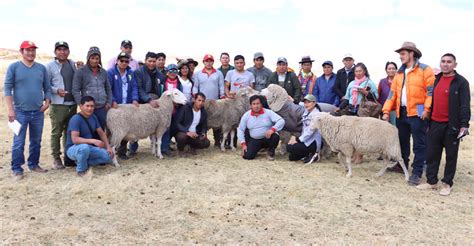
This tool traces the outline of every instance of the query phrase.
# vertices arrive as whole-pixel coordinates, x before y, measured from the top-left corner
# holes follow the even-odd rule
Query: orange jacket
[[[429,112],[431,107],[433,88],[435,77],[433,71],[429,66],[416,61],[413,69],[407,74],[407,78],[405,83],[407,96],[407,100],[406,104],[408,117],[413,116],[418,116],[417,105],[422,104],[424,105],[424,111]],[[394,78],[389,95],[384,105],[382,110],[384,114],[388,114],[395,109],[397,114],[397,118],[400,117],[401,96],[403,84],[405,77],[405,71],[406,65],[402,65]]]

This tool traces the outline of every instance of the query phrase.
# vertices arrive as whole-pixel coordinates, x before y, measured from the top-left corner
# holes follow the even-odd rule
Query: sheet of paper
[[[15,135],[18,135],[20,131],[21,127],[21,124],[16,120],[12,122],[9,121],[8,124],[9,128],[12,130]]]

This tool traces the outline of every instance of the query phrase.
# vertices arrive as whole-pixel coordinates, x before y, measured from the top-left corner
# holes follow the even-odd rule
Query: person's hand
[[[68,92],[63,89],[59,89],[58,88],[57,93],[60,97],[65,97]]]
[[[49,107],[50,103],[47,99],[43,104],[40,109],[40,112],[45,112]]]
[[[107,148],[107,152],[109,155],[112,160],[114,158],[114,154],[112,149],[109,145]]]
[[[112,107],[111,106],[108,102],[105,106],[105,109],[108,110]]]
[[[247,146],[244,142],[244,144],[242,144],[242,156],[244,156],[247,151]]]
[[[382,117],[382,120],[389,121],[389,117],[390,119],[389,115],[390,114],[384,113]]]
[[[160,107],[159,106],[159,104],[157,100],[151,100],[149,103],[151,107],[156,108]]]
[[[105,143],[103,141],[96,139],[92,139],[92,143],[96,146],[100,148],[101,148],[105,147]]]
[[[11,122],[15,121],[16,117],[16,114],[14,110],[9,110],[8,113],[8,118],[9,122]]]
[[[338,107],[333,111],[338,112],[340,111],[340,108]]]
[[[76,64],[76,68],[78,69],[84,66],[84,62],[82,61],[77,61]]]
[[[288,101],[293,102],[294,102],[294,99],[290,96],[288,96]]]
[[[427,120],[429,116],[429,113],[426,111],[424,111],[421,116],[422,121],[423,120]]]
[[[135,107],[139,107],[139,105],[138,101],[134,100],[132,103]]]
[[[188,132],[185,134],[193,139],[194,139],[199,136],[198,135],[196,132],[195,132]]]
[[[269,139],[274,132],[271,128],[270,130],[266,131],[265,134],[265,138]]]
[[[292,145],[297,143],[296,139],[293,137],[292,137],[288,143],[288,145]]]
[[[116,109],[117,107],[118,109],[118,104],[115,102],[112,103],[112,108]]]

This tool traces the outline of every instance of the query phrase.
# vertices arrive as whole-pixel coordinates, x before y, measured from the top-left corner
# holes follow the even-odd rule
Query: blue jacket
[[[149,102],[151,98],[151,97],[147,94],[152,92],[152,84],[151,78],[149,74],[146,69],[147,69],[145,65],[134,71],[138,86],[140,101],[141,103],[145,103]],[[158,93],[157,97],[161,97],[162,89],[164,83],[165,83],[166,78],[162,73],[155,69],[156,73],[156,87],[155,89]]]
[[[318,103],[325,103],[337,106],[339,105],[339,98],[334,90],[334,86],[336,82],[336,75],[337,74],[333,73],[332,74],[329,79],[327,81],[324,74],[317,78],[314,89],[313,90],[313,95],[315,96]],[[309,89],[309,86],[306,86],[307,90]]]
[[[112,102],[115,102],[119,104],[123,104],[122,97],[122,86],[123,84],[120,73],[118,70],[117,65],[107,71],[109,83],[110,83],[112,91]],[[134,73],[129,66],[126,71],[127,84],[128,86],[127,93],[127,97],[126,104],[131,103],[134,101],[139,101],[138,87],[136,79]]]

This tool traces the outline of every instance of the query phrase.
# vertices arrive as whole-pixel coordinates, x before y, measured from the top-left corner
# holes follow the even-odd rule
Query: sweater
[[[285,123],[284,119],[270,109],[262,109],[263,113],[254,116],[251,110],[247,111],[242,117],[239,126],[237,130],[238,137],[241,143],[245,143],[245,130],[248,129],[251,138],[256,139],[263,139],[265,136],[265,132],[273,128],[276,131],[280,131],[284,128]]]

